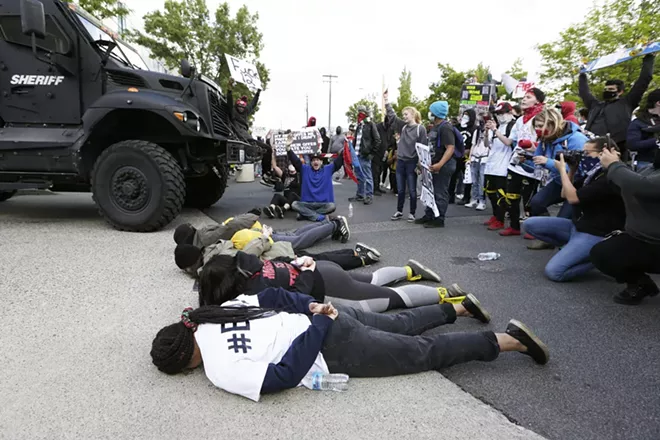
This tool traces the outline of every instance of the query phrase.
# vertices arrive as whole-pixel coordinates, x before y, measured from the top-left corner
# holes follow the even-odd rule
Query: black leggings
[[[503,176],[485,175],[485,191],[491,203],[493,210],[493,215],[499,222],[504,222],[504,219],[506,210],[505,191],[507,183],[507,177]]]
[[[279,193],[274,194],[271,200],[270,205],[275,205],[284,208],[285,205],[288,204],[290,210],[292,203],[301,199],[295,192],[291,191],[287,191],[283,194]]]
[[[359,309],[370,312],[383,312],[389,310],[401,308],[411,308],[426,305],[438,304],[440,300],[439,292],[437,288],[419,284],[412,284],[394,288],[385,286],[407,279],[407,270],[403,267],[384,267],[370,274],[356,273],[348,273],[335,263],[328,261],[318,261],[316,268],[322,279],[322,286],[314,286],[314,296],[318,298],[321,289],[326,301]]]
[[[520,230],[520,202],[522,197],[524,207],[527,207],[537,187],[539,182],[534,179],[510,171],[508,171],[506,190],[503,196],[503,200],[498,203],[503,204],[510,215],[510,226],[516,230]]]
[[[313,253],[302,251],[297,252],[297,256],[308,256],[312,258],[316,261],[329,261],[337,264],[344,270],[346,271],[362,267],[364,264],[361,258],[355,255],[355,251],[352,249],[342,249],[340,250],[323,252],[321,253]]]

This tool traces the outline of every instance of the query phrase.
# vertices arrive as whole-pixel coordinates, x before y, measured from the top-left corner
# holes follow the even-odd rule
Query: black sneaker
[[[519,321],[513,319],[507,324],[506,333],[516,339],[527,348],[527,351],[522,353],[533,358],[536,363],[543,365],[549,361],[549,351],[546,345],[525,325]]]
[[[462,287],[455,283],[450,286],[446,288],[449,297],[456,297],[465,296],[469,295],[469,292],[465,291]]]
[[[637,305],[641,303],[645,297],[658,295],[659,291],[657,285],[649,279],[650,283],[630,284],[621,292],[612,297],[615,303],[627,305]]]
[[[362,202],[366,199],[362,196],[353,196],[355,197],[351,197],[347,200],[350,202]]]
[[[355,251],[359,257],[368,257],[376,261],[380,261],[381,253],[374,248],[362,243],[358,243],[355,247]]]
[[[407,266],[411,268],[413,273],[413,277],[418,275],[421,276],[421,279],[435,282],[440,283],[442,278],[433,271],[428,268],[417,261],[412,259],[408,261]]]
[[[445,224],[444,220],[443,220],[434,219],[429,221],[424,224],[424,228],[444,228]]]
[[[276,205],[274,209],[275,213],[275,215],[278,217],[276,218],[283,219],[284,217],[284,211],[282,207]]]
[[[374,191],[374,196],[379,196],[379,197],[383,195],[383,193],[379,191]]]
[[[267,217],[271,219],[275,218],[275,214],[273,209],[269,206],[263,208],[263,213],[267,215]]]
[[[256,207],[247,212],[249,213],[256,214],[254,215],[260,216],[262,212],[260,208]]]
[[[461,303],[465,308],[472,316],[474,318],[484,323],[490,322],[491,318],[490,314],[482,307],[480,303],[477,299],[473,294],[467,294],[466,298]]]
[[[344,216],[339,216],[337,220],[338,224],[337,226],[337,230],[339,238],[342,243],[346,243],[350,238],[350,231],[347,220]]]
[[[263,176],[260,181],[259,183],[265,186],[270,187],[274,187],[275,184],[274,184],[268,176]]]
[[[373,199],[371,197],[367,197],[368,198],[365,198],[363,203],[365,204],[363,205],[371,205],[373,203]]]
[[[424,216],[420,218],[415,220],[414,222],[415,224],[419,224],[423,225],[433,220],[428,217]]]

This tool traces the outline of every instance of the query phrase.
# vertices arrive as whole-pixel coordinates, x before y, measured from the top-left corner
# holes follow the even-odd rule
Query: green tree
[[[380,109],[380,104],[376,103],[376,98],[373,94],[364,98],[363,98],[351,105],[348,110],[345,114],[349,123],[356,123],[358,114],[357,108],[362,105],[366,107],[371,115],[374,122],[378,123],[383,121],[383,117],[382,113]]]
[[[148,48],[154,58],[162,60],[168,68],[175,70],[180,66],[180,60],[186,58],[196,67],[196,71],[211,78],[222,86],[226,85],[230,77],[230,73],[223,55],[228,54],[254,63],[258,70],[264,90],[269,80],[269,74],[264,64],[259,61],[260,54],[263,47],[263,37],[257,28],[258,13],[251,14],[246,6],[241,6],[233,17],[227,3],[220,4],[212,20],[205,0],[166,0],[163,11],[156,11],[146,14],[144,18],[145,33],[138,31],[131,34],[133,41]],[[236,95],[251,95],[247,87],[242,84],[235,84]]]
[[[522,63],[523,62],[521,58],[517,58],[512,65],[505,73],[509,75],[515,79],[520,80],[528,77],[528,71],[523,70]]]
[[[460,94],[462,87],[467,79],[474,76],[474,71],[462,72],[456,70],[448,64],[439,63],[438,68],[440,71],[440,81],[432,83],[429,87],[432,92],[427,99],[425,105],[426,108],[435,101],[442,100],[448,101],[449,105],[449,116],[458,116],[460,100]],[[422,113],[425,118],[426,113]]]
[[[537,46],[542,58],[542,70],[541,79],[552,96],[557,99],[566,99],[581,102],[578,93],[578,66],[585,62],[614,52],[619,49],[638,46],[641,41],[658,41],[660,37],[660,3],[656,0],[608,0],[604,3],[595,3],[582,22],[572,25],[562,32],[557,40]],[[598,96],[603,89],[604,81],[610,78],[617,78],[623,80],[628,88],[638,77],[641,65],[641,56],[630,61],[614,66],[598,70],[590,74],[590,84],[594,95]],[[660,74],[656,74],[650,90],[660,85]]]
[[[425,119],[426,113],[425,101],[419,99],[412,93],[411,82],[411,72],[404,68],[399,78],[400,82],[398,90],[399,94],[396,102],[391,104],[394,110],[399,116],[405,107],[413,107],[420,111],[423,120]]]
[[[131,10],[124,6],[120,0],[79,0],[79,6],[97,18],[102,20],[108,18],[120,17],[128,15],[131,11]]]

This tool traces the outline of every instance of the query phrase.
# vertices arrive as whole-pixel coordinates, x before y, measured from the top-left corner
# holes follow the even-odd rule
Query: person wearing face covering
[[[603,273],[613,277],[619,283],[625,283],[627,288],[614,296],[614,301],[621,304],[634,305],[640,304],[645,298],[658,295],[660,290],[648,274],[660,274],[660,127],[654,126],[646,129],[656,136],[657,144],[653,164],[637,173],[622,163],[617,152],[606,149],[602,151],[600,161],[603,168],[607,169],[608,180],[616,185],[620,190],[626,208],[626,223],[623,231],[618,231],[609,238],[594,246],[590,255],[592,263]]]
[[[609,133],[613,141],[617,143],[625,160],[627,160],[627,151],[626,142],[627,132],[634,109],[638,107],[653,77],[655,54],[649,54],[644,57],[639,77],[628,94],[624,94],[625,89],[623,81],[616,79],[607,80],[601,101],[593,96],[589,88],[586,72],[579,75],[579,95],[589,112],[589,116],[585,128],[586,130],[599,136],[604,136]]]
[[[646,131],[647,128],[660,125],[660,89],[656,89],[648,94],[647,101],[643,109],[639,110],[636,119],[632,121],[628,129],[627,138],[627,144],[629,151],[636,153],[635,160],[637,164],[636,169],[638,171],[652,165],[657,147],[655,138],[650,132]]]
[[[478,124],[476,112],[474,109],[467,109],[462,115],[457,127],[463,138],[465,146],[465,151],[464,158],[458,161],[456,170],[452,176],[449,187],[449,204],[456,203],[459,205],[465,205],[469,203],[471,199],[471,185],[464,184],[464,178],[466,167],[466,162],[470,156],[470,152],[474,144],[474,140],[477,136]]]
[[[545,267],[545,274],[548,279],[557,282],[565,282],[576,278],[594,269],[589,256],[592,248],[612,232],[623,228],[625,221],[625,207],[617,189],[607,178],[607,170],[603,169],[599,161],[600,154],[606,146],[618,152],[616,144],[603,136],[589,141],[584,146],[584,154],[579,164],[590,170],[584,175],[580,176],[578,172],[579,165],[573,162],[568,171],[562,154],[560,159],[553,162],[562,182],[561,197],[574,208],[570,219],[558,217],[548,217],[542,216],[529,218],[523,225],[525,232],[542,241],[562,248],[551,259]]]
[[[564,120],[574,123],[579,126],[580,124],[579,120],[575,115],[576,107],[576,103],[571,101],[564,101],[557,105],[556,107],[561,113]]]
[[[361,171],[358,175],[358,184],[356,196],[348,199],[352,202],[362,202],[366,205],[370,205],[373,203],[374,187],[374,183],[372,169],[372,163],[375,153],[380,151],[381,139],[376,124],[371,119],[365,106],[360,105],[358,108],[357,124],[354,144],[356,153],[358,157]]]

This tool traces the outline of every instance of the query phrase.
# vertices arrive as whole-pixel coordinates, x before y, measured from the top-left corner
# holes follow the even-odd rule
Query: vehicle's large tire
[[[228,167],[224,164],[220,164],[211,168],[204,176],[198,177],[191,177],[186,179],[186,198],[185,205],[189,207],[200,209],[204,209],[209,207],[216,203],[223,195],[227,186],[228,176]]]
[[[17,191],[13,190],[14,191],[0,191],[0,202],[6,201],[15,195]]]
[[[128,140],[114,144],[103,151],[96,161],[91,176],[93,197],[103,218],[114,227],[120,230],[139,232],[150,232],[160,229],[172,221],[181,212],[185,196],[185,182],[181,167],[170,153],[158,145],[146,141]]]

